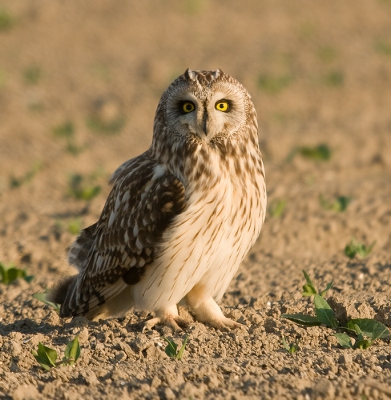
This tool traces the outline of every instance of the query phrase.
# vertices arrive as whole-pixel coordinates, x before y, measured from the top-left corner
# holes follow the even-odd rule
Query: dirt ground
[[[29,283],[21,279],[9,285],[0,284],[0,397],[7,399],[204,399],[391,399],[391,359],[389,338],[377,342],[367,350],[341,349],[331,329],[323,327],[302,328],[280,317],[282,313],[311,312],[311,302],[300,295],[304,268],[322,287],[333,279],[335,284],[328,297],[342,315],[373,318],[391,327],[391,0],[298,1],[234,0],[109,1],[1,0],[0,13],[0,262],[25,269],[35,278]],[[252,95],[258,113],[261,149],[264,155],[270,211],[258,241],[245,260],[221,302],[225,314],[244,324],[243,329],[223,333],[195,321],[185,333],[174,333],[162,326],[142,334],[142,323],[150,316],[132,311],[124,318],[91,323],[81,317],[62,321],[54,310],[31,297],[74,271],[66,265],[65,252],[80,229],[96,222],[109,191],[107,179],[118,165],[150,147],[154,110],[165,87],[188,67],[195,69],[221,69],[240,80]],[[44,371],[31,354],[40,342],[63,354],[66,343],[78,334],[81,345],[81,356],[74,367],[66,366]],[[372,253],[365,259],[348,260],[343,249],[352,237],[368,245],[376,240]],[[326,144],[331,150],[330,161],[318,161],[292,154],[294,148]],[[186,333],[190,337],[182,360],[172,360],[164,353],[164,335],[180,343]],[[339,195],[353,199],[343,213],[322,208],[320,196],[331,202]],[[299,341],[299,351],[291,355],[282,347],[282,335],[290,344]],[[279,214],[278,206],[285,202],[285,209]]]

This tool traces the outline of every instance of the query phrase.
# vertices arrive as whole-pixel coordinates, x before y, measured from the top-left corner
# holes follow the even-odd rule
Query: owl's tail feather
[[[132,293],[133,287],[125,283],[122,279],[118,279],[115,283],[102,287],[86,298],[77,293],[80,291],[78,278],[79,274],[66,278],[58,283],[48,294],[46,298],[48,300],[61,305],[59,315],[64,318],[80,315],[84,315],[87,319],[96,320],[96,318],[107,318],[111,316],[123,316],[133,305],[133,297]],[[121,292],[126,291],[125,295]]]
[[[50,301],[61,305],[60,314],[61,317],[67,317],[72,315],[71,310],[67,307],[65,303],[67,296],[73,286],[74,286],[77,276],[76,274],[75,276],[71,276],[66,278],[60,282],[47,294],[46,298]]]
[[[69,249],[68,254],[68,261],[70,265],[74,265],[80,271],[82,270],[87,259],[90,250],[93,244],[95,238],[95,234],[97,223],[95,223],[87,228],[81,231],[81,232]]]

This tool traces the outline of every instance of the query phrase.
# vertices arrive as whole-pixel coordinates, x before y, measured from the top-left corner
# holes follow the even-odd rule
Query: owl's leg
[[[202,297],[202,290],[198,287],[194,287],[192,291],[188,293],[186,297],[186,301],[191,308],[195,316],[198,321],[207,323],[216,328],[220,330],[226,330],[236,328],[243,327],[243,325],[230,319],[225,316],[216,302],[212,297]]]
[[[149,330],[153,328],[156,324],[162,324],[169,327],[174,331],[181,331],[183,327],[185,329],[190,324],[184,319],[179,316],[177,306],[173,305],[156,311],[155,313],[156,317],[149,320],[144,324],[143,331]]]

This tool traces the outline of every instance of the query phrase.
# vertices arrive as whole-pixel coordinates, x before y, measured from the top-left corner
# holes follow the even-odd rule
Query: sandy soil
[[[191,398],[236,399],[391,399],[391,360],[389,339],[378,342],[366,351],[341,349],[331,330],[324,327],[301,328],[281,317],[281,313],[311,312],[310,302],[300,296],[303,268],[322,286],[334,278],[335,286],[328,296],[343,316],[374,318],[391,327],[391,110],[391,2],[386,0],[302,1],[170,1],[97,1],[93,2],[2,0],[0,10],[0,262],[24,268],[35,277],[30,284],[21,279],[8,286],[0,284],[0,397],[8,399],[46,398],[51,399],[158,399]],[[245,325],[240,331],[220,332],[194,321],[185,333],[173,333],[163,326],[142,334],[142,322],[150,316],[131,312],[124,318],[91,323],[84,319],[61,320],[53,309],[35,300],[31,295],[53,285],[60,277],[72,273],[65,261],[65,249],[70,245],[78,230],[96,221],[108,193],[107,178],[118,165],[149,147],[154,113],[160,95],[169,83],[187,68],[200,69],[221,68],[241,81],[251,93],[259,113],[260,141],[266,164],[269,202],[287,201],[282,216],[269,214],[260,237],[236,275],[221,303],[225,313]],[[63,353],[65,344],[79,334],[82,349],[81,357],[74,367],[62,367],[46,372],[37,364],[31,353],[40,342]],[[330,161],[317,162],[298,155],[287,159],[296,146],[314,146],[325,142],[333,152]],[[76,174],[102,190],[91,200],[80,200],[72,196],[69,181]],[[377,241],[371,255],[364,260],[349,260],[342,251],[353,236],[367,244]],[[163,336],[170,336],[179,344],[186,333],[190,337],[182,360],[171,360],[165,353]],[[320,195],[331,201],[337,196],[348,196],[353,199],[344,213],[321,208]],[[290,356],[282,346],[282,334],[291,343],[300,340],[298,352]]]

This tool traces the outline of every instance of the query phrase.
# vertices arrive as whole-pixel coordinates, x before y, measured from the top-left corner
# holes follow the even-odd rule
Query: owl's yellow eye
[[[190,112],[194,111],[195,107],[193,103],[191,102],[184,102],[182,106],[182,108],[183,112],[187,113],[191,113]]]
[[[219,101],[221,102],[217,102],[215,106],[216,109],[223,112],[227,112],[229,109],[229,103],[226,101]]]

